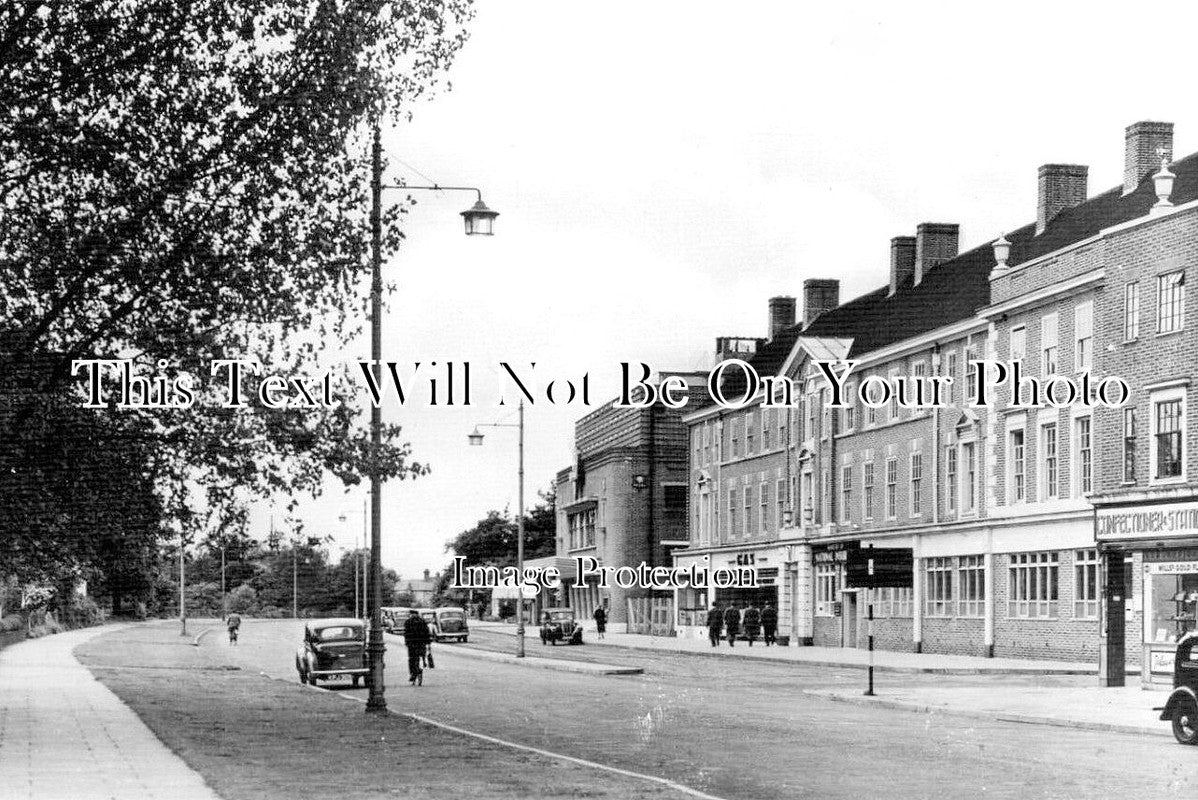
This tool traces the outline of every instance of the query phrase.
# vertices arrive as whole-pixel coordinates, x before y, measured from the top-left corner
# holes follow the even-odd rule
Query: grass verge
[[[220,651],[182,645],[175,629],[147,624],[100,636],[77,649],[76,657],[138,714],[162,741],[190,765],[226,800],[332,796],[345,800],[386,797],[488,800],[503,798],[679,798],[684,796],[665,787],[494,745],[448,732],[394,714],[366,716],[361,704],[325,692],[239,670],[221,662]]]

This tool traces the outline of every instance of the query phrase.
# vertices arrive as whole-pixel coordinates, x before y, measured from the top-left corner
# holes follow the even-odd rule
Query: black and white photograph
[[[0,0],[0,797],[15,800],[536,799],[1042,798],[1193,797],[1197,786],[1198,688],[1198,430],[1188,432],[1190,397],[1198,409],[1198,320],[1186,284],[1198,278],[1198,106],[1182,73],[1193,4],[866,2],[847,4],[654,0]]]

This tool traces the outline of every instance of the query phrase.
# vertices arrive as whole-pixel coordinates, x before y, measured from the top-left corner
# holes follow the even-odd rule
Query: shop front
[[[784,580],[782,567],[789,555],[786,546],[773,546],[755,549],[723,550],[698,553],[676,553],[674,557],[675,566],[688,570],[693,564],[697,570],[706,570],[708,586],[680,588],[675,593],[676,620],[674,624],[678,637],[707,638],[707,616],[712,604],[717,603],[724,609],[731,603],[743,610],[754,604],[760,610],[768,604],[780,610],[781,591]],[[715,586],[711,576],[717,569],[737,575],[738,579],[733,585]]]
[[[1198,502],[1103,506],[1096,509],[1096,536],[1102,553],[1105,577],[1101,681],[1106,685],[1122,685],[1125,666],[1139,664],[1143,685],[1171,685],[1174,659],[1178,640],[1195,629],[1195,620],[1198,615]]]

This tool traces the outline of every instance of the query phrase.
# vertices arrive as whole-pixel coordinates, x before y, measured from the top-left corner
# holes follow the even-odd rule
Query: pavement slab
[[[220,800],[202,778],[161,742],[137,716],[73,657],[73,648],[99,634],[113,631],[115,625],[63,633],[17,644],[0,651],[0,791],[7,800],[124,800],[131,797],[143,800]]]

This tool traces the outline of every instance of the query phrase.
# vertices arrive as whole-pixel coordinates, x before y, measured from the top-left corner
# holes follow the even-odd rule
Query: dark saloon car
[[[295,661],[300,681],[315,686],[318,680],[346,676],[351,677],[355,687],[363,677],[369,675],[369,666],[366,656],[366,633],[363,621],[355,618],[333,618],[309,621],[305,626],[303,644],[297,651]]]
[[[583,643],[583,628],[576,620],[573,610],[569,609],[549,609],[542,614],[542,622],[540,630],[540,636],[543,644],[556,644],[560,642],[579,645]]]

